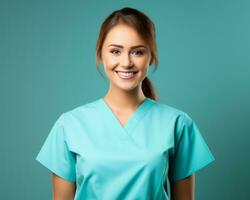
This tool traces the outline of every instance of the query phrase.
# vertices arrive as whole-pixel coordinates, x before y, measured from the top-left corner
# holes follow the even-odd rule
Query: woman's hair
[[[125,7],[115,11],[110,14],[104,21],[101,26],[96,46],[96,64],[97,70],[100,61],[102,58],[101,52],[104,41],[108,33],[112,28],[120,23],[123,23],[135,29],[139,35],[143,38],[150,48],[151,58],[149,65],[155,64],[153,65],[155,66],[154,71],[155,71],[158,65],[158,56],[157,52],[156,39],[155,28],[154,24],[145,14],[138,10],[133,8]],[[148,77],[144,77],[146,78],[142,82],[142,90],[145,96],[154,100],[158,100],[156,92],[151,82]]]

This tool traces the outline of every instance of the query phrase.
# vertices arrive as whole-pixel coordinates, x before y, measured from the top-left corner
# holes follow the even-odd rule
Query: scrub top
[[[57,119],[53,126],[37,156],[36,160],[53,172],[65,180],[76,183],[76,189],[74,200],[170,200],[171,196],[170,189],[170,181],[175,181],[183,179],[193,174],[210,163],[215,160],[201,133],[196,124],[188,114],[178,109],[166,104],[147,98],[140,104],[130,117],[126,124],[122,125],[114,114],[103,97],[79,106],[61,114]]]

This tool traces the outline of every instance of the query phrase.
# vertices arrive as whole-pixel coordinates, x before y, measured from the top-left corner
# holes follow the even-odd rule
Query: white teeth
[[[132,72],[121,72],[117,71],[117,75],[118,73],[119,77],[124,78],[130,78],[134,77],[134,73]]]

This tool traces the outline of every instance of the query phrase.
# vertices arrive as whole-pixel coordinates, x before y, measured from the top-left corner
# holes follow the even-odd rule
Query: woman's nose
[[[122,58],[121,59],[121,63],[120,64],[125,67],[130,66],[132,65],[132,61],[129,54],[123,54]]]

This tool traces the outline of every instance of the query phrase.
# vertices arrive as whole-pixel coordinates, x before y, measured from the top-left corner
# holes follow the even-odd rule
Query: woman
[[[99,63],[103,64],[106,75],[109,79],[109,89],[105,96],[64,113],[58,118],[37,157],[36,160],[52,171],[53,189],[53,195],[56,200],[72,199],[129,200],[159,200],[165,199],[186,200],[194,199],[195,178],[194,173],[215,160],[204,140],[196,124],[187,113],[171,106],[158,102],[155,90],[147,76],[149,66],[158,64],[155,31],[154,24],[145,14],[138,10],[126,7],[113,12],[106,18],[101,27],[96,47],[97,68]]]

